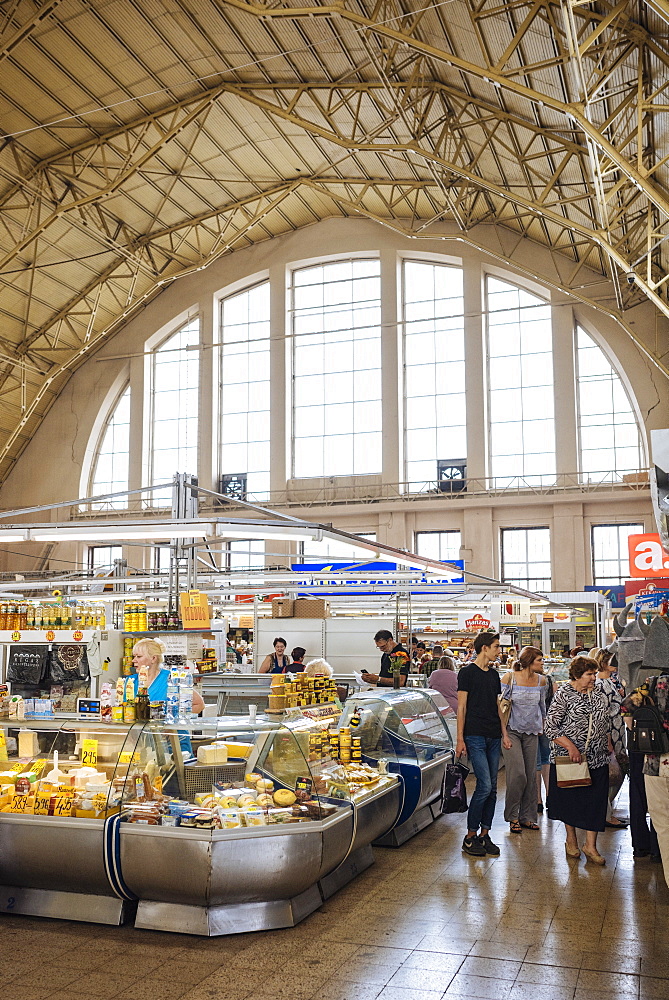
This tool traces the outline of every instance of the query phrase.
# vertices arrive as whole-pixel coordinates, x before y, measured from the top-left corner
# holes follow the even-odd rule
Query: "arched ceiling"
[[[474,238],[478,226],[491,222],[552,248],[564,260],[564,288],[578,287],[587,267],[609,279],[592,288],[591,298],[623,318],[646,298],[669,317],[669,147],[669,1],[594,2],[567,0],[345,0],[334,4],[209,0],[0,0],[0,368],[0,478],[6,475],[72,371],[134,312],[176,278],[243,247],[333,216],[365,216],[416,238],[434,235],[446,221]]]

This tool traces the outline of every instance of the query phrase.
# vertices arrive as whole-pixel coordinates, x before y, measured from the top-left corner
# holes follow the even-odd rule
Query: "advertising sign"
[[[499,629],[499,623],[491,618],[489,614],[482,614],[478,612],[467,611],[458,613],[458,629],[474,633],[485,631],[497,632]]]
[[[324,580],[305,579],[304,585],[298,581],[295,585],[298,590],[304,590],[319,596],[334,596],[338,594],[351,593],[366,595],[374,593],[395,594],[399,586],[375,575],[380,572],[390,572],[398,570],[398,564],[393,562],[372,562],[361,565],[359,561],[349,562],[296,563],[291,565],[291,571],[309,576],[316,572],[331,572],[338,575]],[[440,579],[431,579],[411,584],[411,594],[438,593],[433,584],[459,584],[463,582],[463,576],[454,574]],[[464,562],[460,560],[449,560],[449,564],[464,570]],[[347,570],[366,575],[351,579],[344,574]],[[365,588],[374,587],[373,592]],[[403,571],[407,567],[399,567]]]
[[[628,536],[629,554],[629,570],[631,578],[642,579],[658,578],[666,576],[669,569],[669,554],[663,548],[658,533],[647,533]]]

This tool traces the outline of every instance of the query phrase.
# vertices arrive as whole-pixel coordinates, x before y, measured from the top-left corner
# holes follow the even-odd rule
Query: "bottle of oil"
[[[148,721],[150,718],[150,702],[147,690],[144,686],[139,689],[135,704],[137,721]]]

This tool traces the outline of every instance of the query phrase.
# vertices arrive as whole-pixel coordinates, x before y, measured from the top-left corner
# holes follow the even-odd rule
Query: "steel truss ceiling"
[[[630,310],[647,298],[669,318],[669,93],[669,5],[664,0],[605,2],[574,0],[368,0],[304,6],[231,0],[117,0],[91,4],[84,0],[0,1],[0,107],[6,136],[0,150],[0,475],[4,477],[73,370],[138,309],[174,280],[230,252],[331,216],[364,216],[419,240],[448,233],[477,246],[477,228],[488,222],[503,227],[499,260],[509,260],[519,240],[531,239],[551,249],[558,286],[618,317],[656,367],[668,374],[652,338],[642,339],[626,322]],[[584,266],[612,280],[586,290]]]

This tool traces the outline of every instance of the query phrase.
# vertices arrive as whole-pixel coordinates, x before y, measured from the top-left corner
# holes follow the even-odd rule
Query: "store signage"
[[[491,601],[491,616],[499,620],[500,624],[530,624],[530,600],[512,595],[502,595]]]
[[[662,546],[659,535],[655,533],[630,535],[628,539],[629,553],[629,569],[630,577],[647,579],[664,577],[669,569],[669,555]]]
[[[458,629],[470,632],[475,632],[488,631],[497,632],[499,628],[499,624],[488,616],[475,612],[458,612]]]
[[[345,593],[367,596],[371,594],[396,594],[398,585],[382,578],[378,578],[375,573],[407,570],[404,566],[400,567],[394,562],[373,562],[361,564],[359,560],[346,562],[300,563],[291,565],[291,571],[309,576],[316,572],[328,572],[333,575],[328,579],[305,579],[304,583],[297,581],[296,588],[321,596],[334,596]],[[442,578],[427,580],[411,584],[411,594],[440,593],[433,585],[462,584],[465,577],[454,575]],[[464,571],[464,560],[449,560],[449,565],[455,566]],[[364,574],[366,576],[352,579],[345,576],[346,570]],[[370,592],[369,587],[375,588]]]
[[[210,614],[207,596],[196,590],[192,590],[187,592],[181,593],[179,597],[181,618],[184,630],[197,629],[207,629],[211,627]]]
[[[612,608],[622,608],[625,606],[626,586],[599,587],[594,585],[587,585],[583,588],[586,592],[599,593],[611,602]]]
[[[656,578],[651,581],[647,580],[634,580],[626,581],[624,588],[625,598],[628,599],[639,594],[644,595],[649,594],[658,589],[664,590],[669,588],[669,578]]]
[[[635,612],[642,608],[658,608],[669,601],[669,589],[651,588],[645,593],[639,592],[634,598]]]

